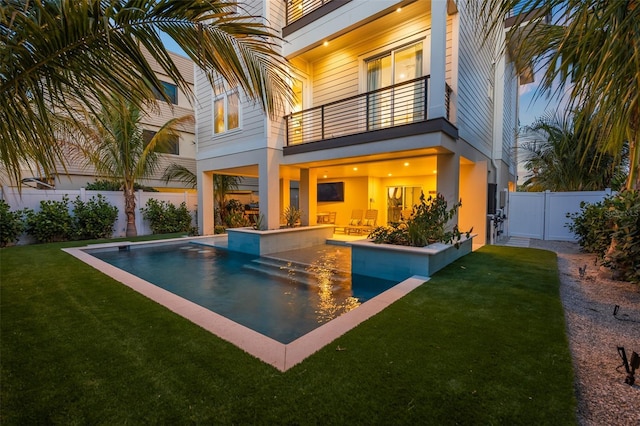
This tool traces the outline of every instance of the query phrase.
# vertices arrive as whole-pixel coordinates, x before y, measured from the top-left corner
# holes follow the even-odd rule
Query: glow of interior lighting
[[[388,173],[388,176],[391,177],[392,175],[392,173]]]
[[[327,177],[326,173],[324,176],[323,174],[323,178],[327,178]]]
[[[433,170],[433,174],[437,174],[437,170]]]
[[[353,167],[353,171],[357,171],[359,169],[357,167]]]
[[[399,6],[396,10],[396,12],[399,12],[397,13],[401,12],[402,8],[400,7]]]
[[[410,163],[406,162],[404,164],[405,167],[409,166],[409,164]]]
[[[328,41],[324,41],[323,46],[325,46],[325,47],[329,45],[329,42]]]

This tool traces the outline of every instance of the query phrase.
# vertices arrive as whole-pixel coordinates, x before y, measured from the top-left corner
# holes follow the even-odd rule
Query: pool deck
[[[429,277],[415,276],[405,280],[354,309],[330,321],[288,344],[283,344],[163,289],[129,273],[119,269],[85,252],[98,246],[83,247],[62,249],[66,252],[104,273],[116,280],[221,338],[235,345],[248,353],[283,372],[298,364],[308,357],[358,325],[367,320],[427,281]],[[226,238],[214,236],[195,238],[182,238],[162,241],[193,241],[202,244],[224,247]],[[297,250],[290,253],[277,253],[277,257],[300,262],[301,256],[311,260],[317,247],[309,250]],[[338,238],[338,243],[327,241],[330,245],[347,245],[348,241]],[[99,245],[103,247],[120,247],[128,243],[119,243]],[[130,244],[152,244],[152,242]]]

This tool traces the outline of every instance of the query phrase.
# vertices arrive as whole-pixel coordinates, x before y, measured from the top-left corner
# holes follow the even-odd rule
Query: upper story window
[[[368,60],[367,63],[367,91],[371,91],[396,84],[416,78],[421,77],[423,65],[422,42],[403,47],[386,53],[382,55]]]
[[[416,122],[426,117],[425,99],[426,93],[426,82],[423,80],[411,81],[423,76],[423,60],[422,41],[390,51],[366,61],[366,92],[374,92],[367,96],[367,129],[372,130]]]
[[[160,81],[163,87],[164,93],[169,99],[172,104],[178,104],[178,98],[177,85],[163,81]],[[154,89],[154,95],[157,100],[165,101],[165,97],[160,93]]]
[[[219,134],[231,130],[239,128],[239,92],[237,87],[229,87],[222,79],[218,79],[213,88],[213,116],[214,134]]]
[[[157,144],[154,151],[159,153],[179,155],[179,138],[176,134],[168,137],[168,140],[163,144]],[[143,139],[145,143],[145,146],[147,146],[151,140],[156,134],[157,132],[145,129],[143,132]]]

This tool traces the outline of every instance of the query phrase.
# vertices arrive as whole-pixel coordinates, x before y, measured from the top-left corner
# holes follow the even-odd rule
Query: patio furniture
[[[351,217],[348,224],[343,226],[338,226],[334,227],[334,233],[338,233],[338,232],[346,234],[348,233],[348,228],[354,226],[359,226],[362,220],[363,210],[361,209],[353,209],[351,215]],[[335,223],[335,217],[334,219],[334,225]]]
[[[349,234],[354,233],[359,235],[364,233],[368,233],[374,229],[377,225],[378,210],[374,209],[366,211],[364,219],[360,225],[356,226],[348,226],[345,233]]]

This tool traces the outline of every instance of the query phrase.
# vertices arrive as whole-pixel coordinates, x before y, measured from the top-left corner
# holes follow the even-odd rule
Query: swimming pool
[[[200,254],[207,253],[203,248],[189,243],[196,243],[206,246],[226,244],[226,236],[210,236],[206,237],[181,238],[148,242],[118,242],[61,249],[88,265],[98,270],[120,283],[128,287],[246,352],[284,372],[298,364],[311,355],[368,319],[382,311],[390,305],[429,280],[429,277],[414,275],[376,296],[361,293],[361,289],[368,290],[367,283],[372,281],[364,278],[364,285],[357,279],[352,282],[352,290],[362,295],[358,308],[349,310],[329,321],[324,323],[293,341],[285,344],[160,287],[144,279],[95,257],[96,253],[136,251],[148,247],[158,247],[172,244],[174,253],[179,250],[175,247],[185,246],[190,248],[185,250]],[[321,263],[325,256],[313,250],[309,256],[308,249],[298,249],[277,254],[282,259],[293,259],[300,263],[312,264],[314,259]],[[181,281],[189,267],[183,262],[174,271],[174,282]],[[338,259],[328,259],[329,263],[334,262],[341,270],[350,269],[350,256],[348,257],[349,267]],[[329,269],[326,264],[323,269],[307,271],[310,275],[324,276],[320,271]],[[323,300],[333,300],[333,307],[336,299],[326,298]],[[255,260],[257,256],[247,256]],[[323,291],[331,286],[325,285]]]
[[[369,277],[357,276],[337,269],[340,256],[344,256],[344,248],[325,246],[315,248],[316,258],[309,264],[303,264],[272,257],[257,257],[220,248],[189,243],[143,247],[129,246],[121,250],[115,249],[88,251],[92,255],[118,268],[128,272],[168,291],[282,343],[287,344],[356,307],[394,286],[396,282]]]

